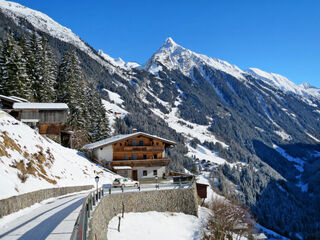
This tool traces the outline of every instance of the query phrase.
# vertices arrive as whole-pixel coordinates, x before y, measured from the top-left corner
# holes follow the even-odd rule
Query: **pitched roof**
[[[94,149],[104,146],[112,144],[129,138],[142,135],[146,137],[157,139],[162,141],[170,145],[174,145],[177,144],[173,141],[168,140],[157,136],[148,134],[143,132],[138,132],[134,133],[121,135],[117,135],[100,141],[93,143],[85,145],[82,148],[87,150]]]
[[[64,110],[68,109],[68,108],[67,104],[63,103],[14,103],[13,105],[13,109],[20,110]]]
[[[25,99],[14,96],[10,96],[0,95],[0,99],[2,99],[13,103],[18,102],[16,103],[29,102]]]

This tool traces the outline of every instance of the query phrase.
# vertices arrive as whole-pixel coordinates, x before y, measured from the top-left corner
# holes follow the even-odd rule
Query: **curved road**
[[[84,192],[76,194],[70,196],[62,197],[55,199],[51,202],[46,203],[19,217],[8,223],[0,225],[0,239],[6,239],[11,240],[15,239],[28,240],[42,240],[46,239],[55,240],[62,240],[70,239],[75,222],[77,218],[83,202],[88,194],[88,192]]]

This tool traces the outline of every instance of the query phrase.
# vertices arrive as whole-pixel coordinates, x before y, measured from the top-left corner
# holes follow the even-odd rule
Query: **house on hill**
[[[165,175],[165,168],[169,163],[170,161],[167,157],[166,149],[173,147],[176,143],[172,141],[142,132],[136,132],[134,133],[114,136],[94,143],[83,146],[83,148],[91,159],[107,165],[112,170],[120,175],[131,178],[135,180],[148,179],[154,178],[155,176],[162,177]]]

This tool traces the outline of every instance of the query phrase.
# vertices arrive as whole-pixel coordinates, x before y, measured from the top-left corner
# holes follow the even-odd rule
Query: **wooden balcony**
[[[126,146],[122,148],[115,148],[114,151],[117,152],[162,152],[166,149],[156,146]]]
[[[141,167],[145,167],[162,166],[167,166],[170,162],[170,160],[166,158],[162,158],[164,159],[147,159],[129,160],[115,160],[110,163],[110,165],[111,167],[120,166]]]

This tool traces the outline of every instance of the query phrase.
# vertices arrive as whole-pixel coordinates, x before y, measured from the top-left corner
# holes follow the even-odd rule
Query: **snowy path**
[[[4,224],[0,222],[0,239],[40,240],[49,239],[55,240],[64,239],[70,239],[74,225],[80,210],[83,202],[88,194],[87,192],[59,198],[42,205],[39,207],[19,216],[14,220]]]

